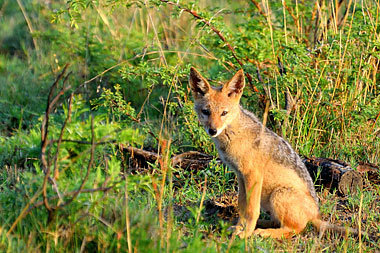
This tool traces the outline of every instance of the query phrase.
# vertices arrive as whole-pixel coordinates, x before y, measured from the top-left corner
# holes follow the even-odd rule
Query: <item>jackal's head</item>
[[[206,132],[212,137],[217,137],[239,114],[239,103],[245,83],[243,70],[239,70],[233,77],[231,80],[221,87],[212,87],[208,82],[195,68],[190,68],[190,74],[189,81],[195,102],[195,110],[198,114],[198,118],[205,128]]]

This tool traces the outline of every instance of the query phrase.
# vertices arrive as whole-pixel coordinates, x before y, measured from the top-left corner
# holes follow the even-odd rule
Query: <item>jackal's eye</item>
[[[227,115],[228,111],[223,111],[221,115],[222,116],[223,116]]]
[[[211,111],[207,109],[203,109],[201,110],[202,114],[203,114],[207,116],[208,116],[212,113],[209,112]]]

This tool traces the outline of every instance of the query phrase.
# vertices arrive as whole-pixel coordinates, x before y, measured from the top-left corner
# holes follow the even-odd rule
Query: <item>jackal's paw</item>
[[[243,236],[244,232],[244,229],[242,225],[236,225],[234,226],[230,226],[228,229],[228,231],[232,233],[232,236],[238,236],[242,238],[245,236]]]
[[[246,237],[250,237],[252,235],[253,231],[249,231],[245,230],[243,226],[241,225],[235,225],[237,226],[232,226],[227,229],[232,232],[233,232],[233,236],[238,236],[242,239]]]
[[[271,233],[266,229],[261,229],[259,228],[255,230],[254,233],[256,235],[258,235],[262,237],[271,237]]]

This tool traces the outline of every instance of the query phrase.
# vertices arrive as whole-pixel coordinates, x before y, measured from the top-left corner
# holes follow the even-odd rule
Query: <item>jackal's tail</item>
[[[319,232],[321,238],[326,231],[327,231],[340,234],[340,235],[345,236],[350,235],[359,236],[359,234],[360,234],[365,237],[367,233],[363,232],[359,233],[359,231],[359,230],[348,227],[344,227],[332,224],[328,222],[324,221],[323,221],[320,219],[316,219],[312,221],[313,226],[315,226]]]

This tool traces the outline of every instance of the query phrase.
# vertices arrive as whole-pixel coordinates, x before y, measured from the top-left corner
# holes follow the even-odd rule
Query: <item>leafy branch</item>
[[[166,0],[158,0],[160,1],[167,4],[175,6],[182,11],[186,12],[190,14],[194,17],[202,22],[210,28],[213,32],[217,34],[217,35],[227,46],[229,50],[230,50],[233,57],[238,63],[242,68],[244,65],[243,61],[237,57],[236,51],[235,50],[220,31],[214,26],[206,19],[198,14],[196,11],[183,7],[179,4],[178,3]],[[260,92],[257,88],[253,83],[253,79],[251,75],[247,72],[245,72],[245,74],[248,80],[251,87],[255,92]]]
[[[95,149],[98,144],[108,143],[101,140],[100,142],[96,142],[95,138],[94,123],[94,116],[91,116],[91,128],[90,157],[86,167],[86,174],[82,179],[79,187],[74,191],[62,194],[59,192],[56,180],[58,179],[58,159],[61,147],[61,143],[66,141],[63,137],[67,124],[71,119],[73,98],[75,91],[70,94],[68,113],[61,128],[58,140],[49,140],[49,120],[51,112],[54,110],[57,103],[63,94],[72,87],[69,84],[67,87],[66,83],[71,72],[66,75],[66,72],[68,68],[68,64],[66,64],[61,73],[57,77],[51,87],[47,101],[46,111],[41,128],[41,157],[42,169],[45,175],[42,186],[42,192],[43,200],[34,205],[32,209],[37,207],[43,204],[48,212],[48,222],[52,221],[56,214],[57,210],[68,205],[74,201],[80,193],[89,192],[104,191],[102,192],[108,191],[111,187],[106,187],[90,189],[84,189],[86,183],[88,180],[92,166],[93,168]],[[50,150],[48,146],[54,143],[57,143],[56,152],[53,158],[54,166],[54,177],[51,177],[51,172],[52,164]],[[51,184],[57,195],[53,197],[48,197],[47,190],[48,186],[48,182]],[[59,198],[61,203],[52,206],[49,201]],[[54,97],[54,92],[57,88],[62,79],[63,86]],[[25,213],[19,215],[24,217],[24,216],[32,210],[28,209]],[[63,200],[63,197],[67,197],[70,196],[69,200]],[[88,144],[86,143],[76,142],[79,144]]]

